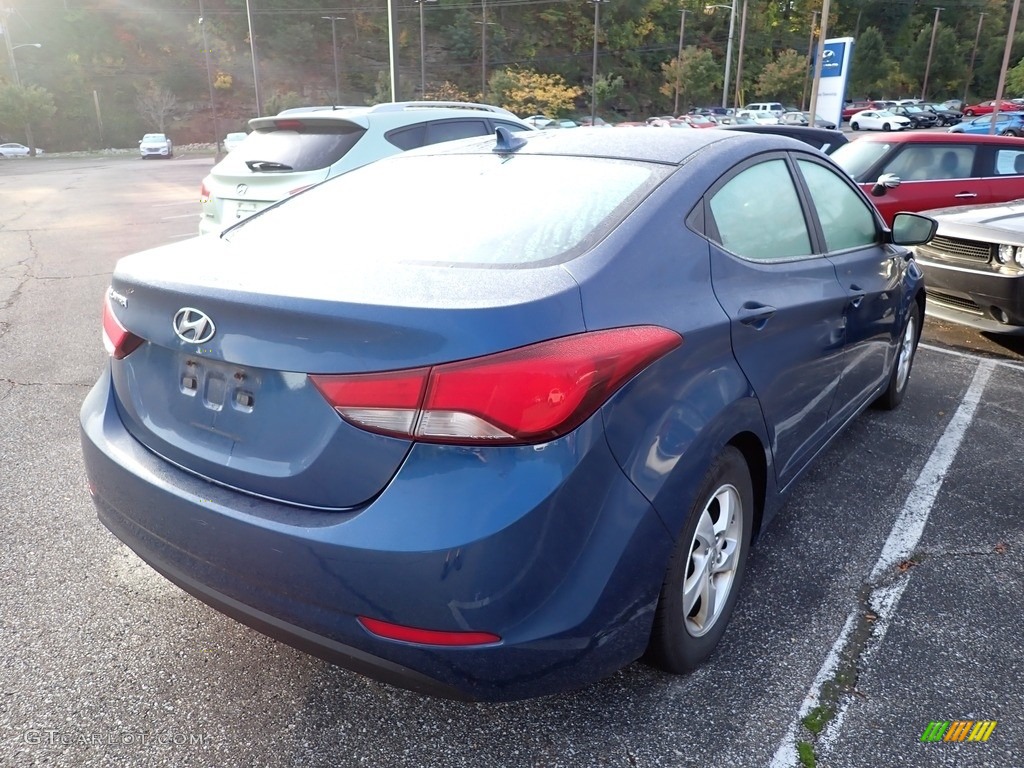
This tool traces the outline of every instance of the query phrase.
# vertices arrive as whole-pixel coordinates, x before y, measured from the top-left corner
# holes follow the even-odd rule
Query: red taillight
[[[206,183],[206,178],[201,182],[200,193],[200,203],[206,203],[210,201],[211,195],[208,187]]]
[[[143,343],[144,339],[131,333],[119,322],[112,309],[109,298],[105,298],[103,306],[103,344],[108,353],[116,359],[123,359]]]
[[[660,327],[642,326],[592,332],[551,340],[510,351],[429,368],[349,376],[316,375],[310,378],[328,401],[347,421],[367,430],[429,442],[502,444],[544,442],[568,433],[592,415],[606,400],[637,372],[683,342],[679,334]]]
[[[302,129],[304,125],[303,121],[295,119],[283,119],[274,121],[275,127],[279,130],[293,130],[297,131]]]
[[[473,631],[443,631],[423,629],[396,624],[361,616],[357,619],[363,627],[374,635],[385,638],[405,642],[428,645],[461,646],[492,644],[501,641],[501,637],[493,633]]]

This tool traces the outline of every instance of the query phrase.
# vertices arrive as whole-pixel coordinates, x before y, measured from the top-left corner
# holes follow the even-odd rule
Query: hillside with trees
[[[7,0],[0,14],[9,44],[0,66],[0,130],[6,140],[30,142],[55,150],[134,146],[144,131],[166,130],[178,144],[212,140],[242,128],[256,112],[255,69],[263,114],[302,104],[364,104],[390,100],[388,7],[385,0],[143,0]],[[466,98],[501,104],[522,115],[544,113],[559,116],[589,114],[594,56],[595,4],[575,0],[400,0],[393,19],[398,41],[398,99]],[[857,38],[848,97],[920,96],[926,68],[928,97],[993,98],[1009,27],[1010,0],[946,3],[935,25],[935,7],[905,0],[863,1],[834,4],[826,34]],[[730,9],[725,3],[671,2],[664,0],[600,0],[597,42],[596,111],[609,120],[636,119],[677,110],[721,102]],[[820,4],[795,0],[736,0],[735,41],[729,102],[768,99],[800,104],[806,93],[808,49]],[[1015,36],[1005,95],[1024,96],[1024,34]]]

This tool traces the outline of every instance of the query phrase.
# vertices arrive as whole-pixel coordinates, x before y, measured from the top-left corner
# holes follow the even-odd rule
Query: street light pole
[[[419,7],[420,41],[421,86],[421,98],[425,98],[426,90],[425,67],[425,35],[424,12],[424,4],[437,2],[439,0],[413,0]]]
[[[973,74],[973,70],[975,62],[976,54],[979,42],[983,19],[986,14],[985,12],[980,12],[979,17],[968,73],[965,84],[964,93],[961,105],[961,110],[967,105],[968,91]]]
[[[812,12],[812,19],[808,47],[804,84],[802,92],[801,111],[805,111],[807,98],[807,88],[813,61],[813,53],[816,23],[817,24],[818,11]]]
[[[681,60],[683,49],[683,42],[685,26],[685,18],[688,11],[685,9],[681,9],[681,19],[679,35],[676,72],[675,81],[675,93],[673,115],[678,117],[679,111],[680,75]]]
[[[922,101],[926,98],[926,93],[928,80],[937,30],[939,15],[944,8],[939,7],[935,7],[935,13],[928,56],[926,66],[923,82],[921,96]]]
[[[246,0],[246,10],[252,62],[254,82],[255,103],[257,116],[262,116],[262,104],[260,96],[257,59],[255,39],[252,21],[252,16],[250,4],[250,0]]]
[[[736,7],[736,0],[732,0],[732,5],[713,4],[705,5],[705,12],[714,12],[710,9],[722,8],[730,11],[730,17],[723,86],[722,99],[721,106],[726,109],[728,101],[735,27]]]
[[[200,16],[198,22],[201,31],[209,89],[210,103],[213,126],[213,130],[215,138],[215,159],[218,163],[221,158],[221,141],[216,112],[214,91],[210,58],[210,53],[204,21],[202,0],[199,3]]]
[[[336,31],[336,21],[345,19],[347,17],[341,17],[340,16],[322,16],[321,19],[331,21],[334,74],[335,87],[334,104],[336,106],[340,104],[340,95],[337,42]]]

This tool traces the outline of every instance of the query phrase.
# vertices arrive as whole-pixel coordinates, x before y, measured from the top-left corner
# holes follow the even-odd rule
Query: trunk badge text
[[[172,325],[175,333],[179,339],[189,343],[202,344],[212,339],[216,331],[213,321],[204,313],[191,307],[183,307],[175,314]]]

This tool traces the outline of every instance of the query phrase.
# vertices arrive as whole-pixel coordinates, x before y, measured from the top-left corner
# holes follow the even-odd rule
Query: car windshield
[[[294,249],[297,235],[304,243],[315,244],[333,259],[353,261],[452,264],[523,265],[573,257],[592,247],[672,171],[669,167],[621,160],[527,155],[513,156],[492,154],[403,156],[380,161],[327,181],[226,232],[225,239],[276,259]]]
[[[147,134],[143,137],[143,141],[165,141],[165,134]]]
[[[877,141],[861,141],[850,142],[836,149],[830,156],[854,179],[859,182],[875,181],[871,179],[865,179],[861,176],[869,169],[875,165],[878,160],[892,148],[892,143]]]

